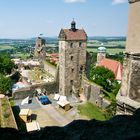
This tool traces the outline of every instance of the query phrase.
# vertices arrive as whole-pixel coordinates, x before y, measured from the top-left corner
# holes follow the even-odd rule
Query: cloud
[[[65,3],[82,3],[86,2],[86,0],[64,0]]]
[[[114,5],[119,4],[125,3],[129,0],[113,0],[112,4]]]

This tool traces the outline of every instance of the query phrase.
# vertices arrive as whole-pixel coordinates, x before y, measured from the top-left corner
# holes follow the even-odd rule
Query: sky
[[[127,32],[128,22],[128,15],[129,5],[127,0],[0,0],[0,38],[29,38],[39,36],[39,34],[43,34],[43,36],[50,37],[58,36],[59,32],[60,32],[61,28],[70,28],[70,24],[74,17],[76,24],[76,28],[84,28],[88,36],[126,36]]]

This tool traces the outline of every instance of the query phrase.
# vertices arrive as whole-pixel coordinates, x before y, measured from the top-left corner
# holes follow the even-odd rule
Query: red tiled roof
[[[117,80],[121,80],[122,78],[122,64],[119,62],[111,59],[103,58],[105,59],[101,60],[98,66],[104,66],[104,67],[109,69],[110,70],[114,73]]]
[[[63,29],[60,31],[59,38],[62,38],[60,37],[62,33],[65,37],[65,40],[80,40],[78,41],[82,40],[80,41],[86,41],[87,40],[87,36],[84,30],[82,29],[76,29],[76,31],[72,31],[71,29]]]
[[[59,54],[58,53],[54,53],[49,55],[52,57],[59,57]]]
[[[46,56],[51,57],[59,57],[59,54],[57,53],[53,53],[51,54],[46,54]]]

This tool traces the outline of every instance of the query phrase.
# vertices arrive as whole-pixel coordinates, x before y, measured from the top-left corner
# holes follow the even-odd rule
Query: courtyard
[[[57,104],[55,100],[48,98],[50,99],[52,103],[47,105],[42,105],[38,99],[36,98],[38,97],[33,97],[31,102],[27,104],[21,105],[22,100],[14,100],[15,104],[16,107],[20,109],[19,110],[23,109],[27,109],[27,108],[32,110],[32,121],[37,121],[39,124],[40,128],[43,128],[47,126],[64,126],[68,124],[74,120],[81,119],[88,119],[87,117],[80,115],[78,111],[76,106],[70,107],[72,108],[68,111],[63,110],[65,109],[60,108],[58,104]]]

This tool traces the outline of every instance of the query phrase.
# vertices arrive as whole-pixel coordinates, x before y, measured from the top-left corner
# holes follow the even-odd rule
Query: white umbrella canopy
[[[26,102],[28,105],[29,101],[29,96],[27,97],[26,98],[22,100],[21,105],[24,105]]]

